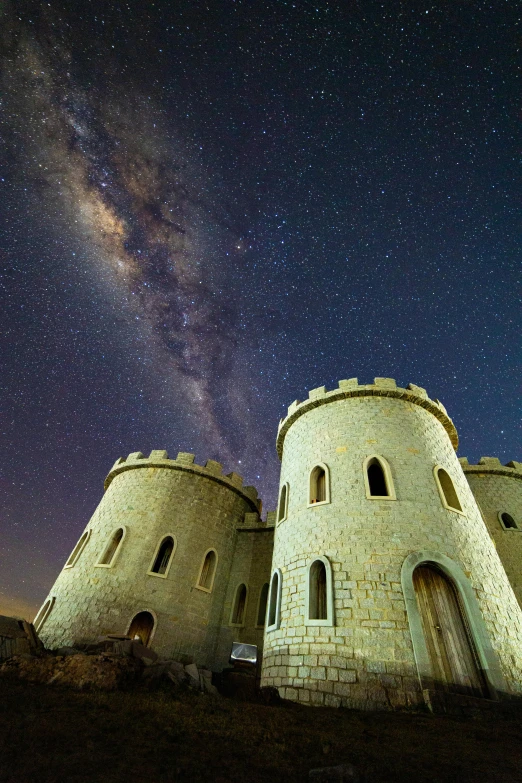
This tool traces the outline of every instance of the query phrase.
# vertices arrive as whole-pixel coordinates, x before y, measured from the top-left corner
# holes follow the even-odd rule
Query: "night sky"
[[[192,451],[198,462],[215,458],[259,488],[266,510],[275,507],[278,477],[275,437],[278,421],[294,398],[304,399],[309,388],[356,376],[366,384],[379,375],[419,384],[445,404],[461,436],[460,454],[475,462],[483,454],[521,460],[519,423],[521,310],[517,293],[520,274],[520,180],[515,170],[521,145],[517,47],[520,31],[516,2],[270,2],[247,0],[105,3],[96,1],[24,2],[0,4],[1,113],[0,118],[0,261],[2,269],[2,512],[0,524],[0,612],[32,617],[102,496],[104,477],[117,457],[140,450]]]

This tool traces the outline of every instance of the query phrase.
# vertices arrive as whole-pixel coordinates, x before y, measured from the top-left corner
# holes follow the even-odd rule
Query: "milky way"
[[[118,91],[106,86],[88,89],[79,86],[70,72],[71,53],[56,41],[43,35],[38,42],[23,27],[15,28],[11,45],[16,53],[10,62],[5,81],[14,95],[19,115],[27,119],[31,130],[28,142],[33,151],[33,176],[58,192],[71,219],[87,230],[101,264],[109,266],[115,281],[125,288],[138,316],[146,320],[161,347],[184,402],[198,416],[209,450],[231,460],[230,444],[241,449],[241,432],[235,427],[226,435],[216,407],[216,391],[225,396],[237,346],[238,309],[223,289],[235,257],[243,249],[242,239],[198,192],[197,175],[180,143],[173,138],[153,97],[141,94],[134,85],[119,82]]]

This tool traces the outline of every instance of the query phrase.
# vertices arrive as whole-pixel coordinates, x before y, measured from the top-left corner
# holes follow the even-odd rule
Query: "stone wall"
[[[62,570],[49,595],[55,601],[51,612],[39,629],[42,640],[49,648],[78,643],[109,633],[126,633],[133,617],[140,611],[150,611],[156,620],[151,644],[161,656],[190,658],[200,665],[219,667],[227,663],[229,650],[224,658],[216,659],[216,649],[224,616],[224,605],[236,544],[237,528],[244,526],[245,515],[258,518],[259,502],[254,488],[242,486],[242,479],[234,473],[224,477],[219,463],[209,461],[203,466],[194,465],[194,455],[180,453],[176,460],[169,460],[166,452],[155,451],[146,459],[139,452],[116,462],[106,481],[106,492],[86,529],[91,533],[75,565]],[[148,574],[158,543],[167,535],[174,536],[176,546],[167,576]],[[204,554],[211,548],[215,549],[218,559],[212,592],[199,590],[197,582]],[[96,566],[112,533],[119,527],[125,528],[125,535],[111,568]]]
[[[482,457],[477,465],[470,465],[466,458],[459,459],[483,517],[519,603],[522,607],[522,463],[512,462],[502,466],[498,458]],[[517,527],[510,529],[504,526],[499,517],[506,511],[513,519]]]
[[[305,403],[294,402],[279,427],[278,452],[282,456],[281,485],[288,483],[288,516],[276,525],[273,564],[282,571],[282,603],[279,629],[266,631],[262,684],[277,686],[284,697],[306,703],[372,709],[393,707],[420,702],[420,684],[401,581],[401,570],[406,558],[416,552],[439,553],[455,562],[470,581],[494,649],[492,666],[501,672],[495,683],[512,692],[522,688],[522,615],[456,455],[457,433],[442,404],[430,399],[421,387],[397,388],[393,379],[376,379],[373,385],[361,386],[353,378],[328,393],[323,387],[312,391]],[[317,556],[327,557],[333,572],[334,619],[331,625],[305,623],[307,568]],[[388,461],[397,499],[368,499],[363,474],[363,462],[374,453]],[[330,473],[330,502],[308,505],[309,473],[317,463],[325,463]],[[438,464],[450,474],[461,502],[463,514],[444,506],[433,472]]]

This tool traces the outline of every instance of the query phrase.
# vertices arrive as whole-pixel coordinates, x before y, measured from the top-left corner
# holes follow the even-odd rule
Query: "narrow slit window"
[[[267,610],[268,595],[269,589],[269,584],[265,583],[261,589],[259,600],[258,609],[257,621],[256,625],[260,627],[265,625],[266,614]]]
[[[462,508],[452,480],[447,472],[442,468],[438,468],[437,475],[446,506],[457,511],[462,512]]]
[[[174,541],[172,537],[168,536],[163,540],[155,557],[151,572],[156,574],[165,575],[168,569],[174,548]]]
[[[384,469],[377,458],[373,458],[368,465],[367,469],[368,483],[371,496],[384,497],[390,496],[389,494]]]
[[[75,565],[81,553],[85,546],[90,535],[90,530],[86,530],[83,534],[76,545],[66,563],[65,567],[69,568]]]
[[[288,498],[288,485],[284,484],[281,488],[278,511],[278,522],[279,522],[286,518],[286,513]]]
[[[114,560],[115,556],[123,538],[124,532],[123,527],[114,532],[108,545],[98,565],[111,565]]]
[[[518,526],[515,521],[513,517],[509,514],[505,512],[500,515],[500,517],[504,528],[509,529],[518,529]]]
[[[273,573],[270,585],[269,600],[268,615],[267,624],[270,630],[275,630],[279,628],[280,620],[280,606],[281,584],[280,570],[277,570]]]
[[[231,623],[234,625],[243,625],[246,605],[247,589],[245,584],[240,584],[236,591],[233,609],[231,617]]]
[[[217,560],[216,554],[214,550],[209,550],[206,554],[202,566],[198,582],[198,586],[206,590],[211,591],[214,579]]]
[[[324,502],[327,500],[327,476],[325,468],[323,466],[317,465],[312,471],[310,475],[310,492],[309,503],[312,504]]]
[[[48,618],[54,606],[56,598],[52,597],[46,601],[38,613],[34,621],[34,627],[37,632],[39,632]]]
[[[325,563],[316,559],[310,568],[309,575],[309,619],[316,620],[327,620],[327,580]]]

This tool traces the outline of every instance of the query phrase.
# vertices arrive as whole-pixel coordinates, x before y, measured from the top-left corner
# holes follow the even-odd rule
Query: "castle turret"
[[[497,550],[519,603],[522,608],[522,463],[512,461],[503,466],[498,458],[482,457],[476,465],[470,465],[466,457],[459,460],[480,509],[489,532],[495,543]]]
[[[376,378],[373,385],[359,385],[357,379],[343,380],[331,392],[322,387],[310,391],[307,401],[293,403],[278,428],[277,449],[282,462],[262,677],[262,684],[277,686],[284,697],[306,703],[373,709],[421,703],[424,690],[439,689],[492,698],[522,689],[522,614],[457,457],[457,432],[443,405],[415,384],[399,389],[393,379]]]
[[[256,557],[255,532],[267,530],[259,520],[260,502],[253,487],[244,487],[241,477],[233,472],[224,476],[220,464],[209,459],[204,466],[194,465],[194,455],[180,452],[174,461],[163,451],[152,451],[148,459],[138,452],[116,462],[105,481],[106,491],[98,507],[50,592],[35,621],[41,638],[48,647],[78,644],[108,633],[127,634],[138,637],[164,657],[187,657],[199,664],[220,668],[228,662],[232,640],[262,642],[262,630],[255,630],[258,619],[255,615],[257,595],[268,580],[271,547],[263,543],[264,564],[257,559],[255,576],[251,578],[251,561]],[[230,581],[233,558],[235,584]]]

